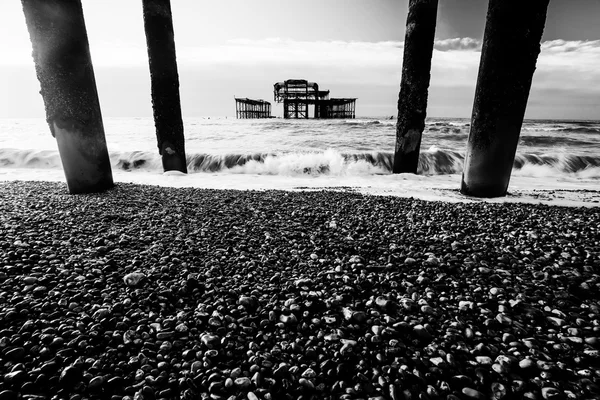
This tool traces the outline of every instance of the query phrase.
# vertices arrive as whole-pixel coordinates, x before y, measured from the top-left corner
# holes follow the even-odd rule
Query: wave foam
[[[308,152],[236,154],[189,154],[187,160],[189,173],[219,173],[294,176],[304,175],[309,176],[362,176],[391,174],[393,164],[393,152],[342,153],[332,148],[324,151]],[[520,176],[543,176],[554,177],[561,174],[572,178],[591,179],[600,178],[600,156],[577,155],[565,153],[543,154],[517,153],[514,163],[513,173]],[[0,168],[18,168],[59,169],[63,167],[57,150],[47,150],[0,149]],[[426,151],[422,151],[419,158],[418,173],[424,175],[445,175],[462,173],[464,160],[464,155],[458,152],[442,149],[433,146]],[[110,153],[112,168],[124,171],[155,172],[160,171],[162,167],[160,156],[156,153],[137,151],[133,152]]]

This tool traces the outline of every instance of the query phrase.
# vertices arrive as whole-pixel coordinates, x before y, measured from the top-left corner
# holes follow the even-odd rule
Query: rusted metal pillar
[[[540,47],[549,0],[490,0],[488,10],[471,123],[471,128],[468,140],[461,187],[461,193],[478,197],[497,197],[506,195],[532,80]]]
[[[416,173],[417,171],[421,139],[425,125],[428,91],[430,80],[431,61],[434,43],[438,0],[410,0],[406,28],[401,84],[398,103],[398,116],[396,130],[396,144],[394,158],[393,173]]]
[[[164,171],[179,171],[187,174],[184,132],[181,111],[178,74],[170,0],[142,0],[145,32],[148,52],[151,80],[152,102],[159,153],[162,157]]]
[[[47,121],[52,135],[56,138],[69,192],[73,194],[97,192],[113,187],[113,180],[93,68],[81,2],[80,0],[21,0],[33,49],[33,57],[45,107]]]

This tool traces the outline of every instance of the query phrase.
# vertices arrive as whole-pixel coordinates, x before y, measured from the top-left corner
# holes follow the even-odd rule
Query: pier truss
[[[271,118],[271,104],[264,100],[258,100],[246,98],[235,98],[236,104],[236,115],[237,119],[250,119],[267,118]]]
[[[320,90],[317,82],[309,82],[305,80],[293,79],[282,82],[275,83],[274,88],[274,101],[278,103],[283,103],[284,118],[294,118],[309,119],[309,105],[314,105],[314,118],[336,118],[351,119],[355,118],[355,106],[356,98],[329,98],[330,90]]]

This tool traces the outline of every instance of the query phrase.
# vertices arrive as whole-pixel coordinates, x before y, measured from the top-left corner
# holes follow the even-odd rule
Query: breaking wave
[[[234,154],[219,155],[215,154],[188,154],[187,160],[189,173],[222,173],[294,176],[301,175],[331,175],[335,176],[350,175],[373,175],[390,174],[393,166],[393,153],[386,152],[342,153],[332,149],[323,151],[309,152]],[[518,153],[515,158],[513,172],[523,176],[555,176],[559,174],[585,178],[600,179],[600,156],[559,154],[527,154]],[[62,167],[58,151],[42,150],[0,149],[0,168],[58,169]],[[418,169],[418,174],[431,175],[461,174],[463,169],[464,155],[458,152],[433,147],[420,153]],[[126,171],[145,172],[158,172],[162,167],[160,156],[155,153],[138,151],[134,152],[111,153],[110,157],[113,168]]]

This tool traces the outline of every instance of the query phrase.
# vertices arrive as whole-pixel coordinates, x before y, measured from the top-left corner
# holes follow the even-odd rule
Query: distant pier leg
[[[187,174],[184,132],[180,103],[179,84],[170,0],[143,0],[143,14],[149,61],[151,80],[152,103],[158,144],[159,153],[162,157],[164,171],[179,171]]]
[[[82,7],[80,0],[65,1],[59,0],[21,0],[33,49],[33,56],[44,102],[47,120],[52,135],[56,138],[69,192],[73,194],[81,193],[100,192],[114,186],[99,102]]]
[[[406,28],[401,84],[398,103],[398,116],[396,130],[396,144],[394,158],[393,173],[416,173],[417,171],[422,133],[425,125],[428,91],[430,80],[431,61],[434,43],[438,0],[410,0]]]
[[[516,0],[490,0],[488,10],[476,90],[461,186],[462,194],[480,197],[497,197],[506,195],[527,103],[534,71],[539,53],[549,0],[529,0],[524,2]]]

